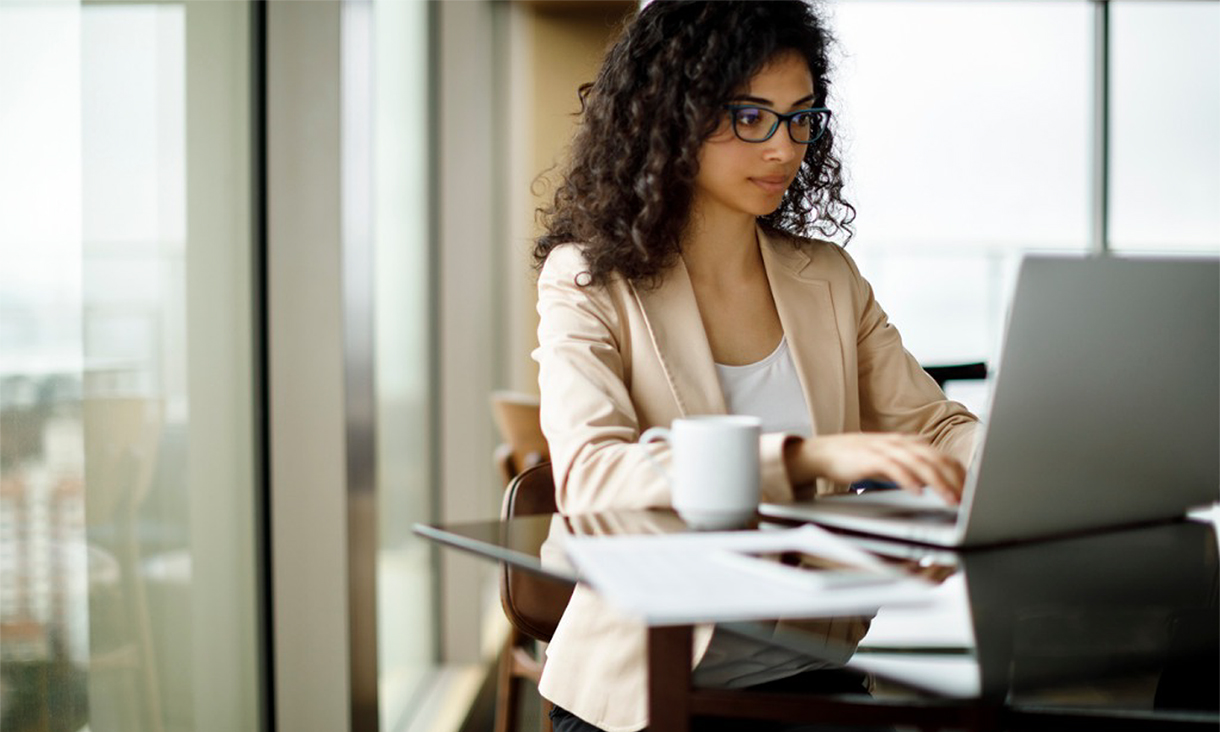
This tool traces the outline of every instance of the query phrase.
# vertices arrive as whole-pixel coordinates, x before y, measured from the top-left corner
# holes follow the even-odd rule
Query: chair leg
[[[494,732],[508,732],[516,727],[517,712],[519,704],[519,682],[513,677],[512,670],[513,661],[512,656],[516,640],[517,631],[511,630],[502,649],[498,663],[497,678],[497,688],[494,727]]]

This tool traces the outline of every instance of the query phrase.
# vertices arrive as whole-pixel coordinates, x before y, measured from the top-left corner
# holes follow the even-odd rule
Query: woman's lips
[[[761,188],[766,192],[772,194],[781,193],[785,191],[789,184],[789,180],[787,176],[768,176],[766,177],[751,177],[749,180]]]

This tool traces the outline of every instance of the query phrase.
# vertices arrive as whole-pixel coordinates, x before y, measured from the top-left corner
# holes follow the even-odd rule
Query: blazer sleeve
[[[854,287],[853,296],[858,314],[857,349],[861,428],[865,431],[880,431],[914,433],[927,437],[936,448],[958,459],[964,465],[969,465],[973,457],[976,438],[980,428],[978,418],[959,403],[947,399],[941,389],[904,347],[898,331],[889,321],[887,315],[875,299],[871,286],[861,275],[851,257],[839,247],[835,247],[850,268]]]
[[[671,506],[671,490],[665,474],[669,469],[670,451],[665,443],[637,444],[641,428],[628,388],[623,349],[629,345],[621,306],[606,287],[577,284],[587,275],[583,257],[575,246],[566,245],[551,251],[538,280],[539,345],[533,355],[539,366],[542,428],[550,449],[558,510],[570,514],[618,509],[630,509]]]

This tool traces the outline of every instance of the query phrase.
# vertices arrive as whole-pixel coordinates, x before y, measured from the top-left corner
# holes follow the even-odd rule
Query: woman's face
[[[793,142],[784,123],[766,142],[748,142],[738,139],[733,130],[727,110],[718,128],[704,143],[699,154],[699,170],[694,182],[694,209],[706,217],[727,214],[755,217],[771,213],[778,207],[786,190],[799,170],[807,145]],[[795,52],[786,52],[779,55],[752,78],[744,91],[729,101],[735,104],[754,104],[783,113],[812,106],[814,90],[812,76],[804,58]]]

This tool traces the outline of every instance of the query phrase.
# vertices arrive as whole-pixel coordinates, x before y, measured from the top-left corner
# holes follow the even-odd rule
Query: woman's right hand
[[[785,447],[785,464],[794,486],[809,483],[820,477],[839,483],[848,483],[868,479],[888,480],[918,495],[927,486],[952,506],[959,503],[967,471],[958,460],[934,449],[926,439],[918,436],[896,433],[849,433],[821,436],[793,441]]]

